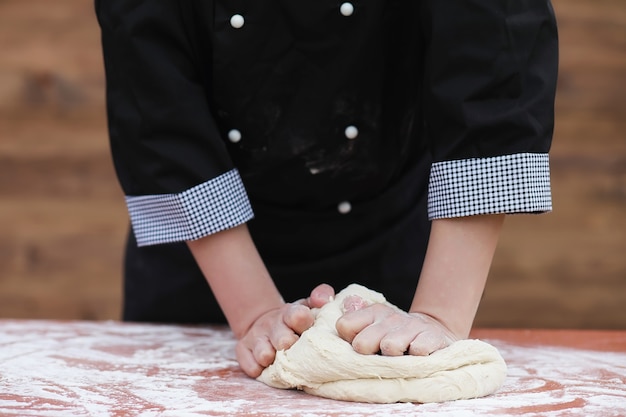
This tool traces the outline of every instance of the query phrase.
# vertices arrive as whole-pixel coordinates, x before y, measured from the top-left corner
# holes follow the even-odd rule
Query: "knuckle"
[[[403,355],[406,350],[406,347],[402,345],[399,341],[391,339],[383,339],[380,344],[380,350],[383,355],[388,356],[398,356]]]
[[[268,366],[273,362],[275,357],[275,353],[272,351],[268,349],[260,349],[259,351],[255,351],[255,355],[254,356],[257,363],[263,367],[267,367]]]
[[[353,340],[352,345],[353,349],[358,353],[363,354],[367,354],[369,353],[365,348],[364,344],[358,340]]]
[[[348,319],[343,316],[336,321],[335,326],[336,329],[339,335],[343,338],[351,342],[354,336],[353,332],[351,330]]]
[[[430,352],[426,349],[422,345],[415,341],[411,343],[409,347],[409,354],[416,356],[425,356],[429,355]]]
[[[374,312],[378,314],[382,313],[387,312],[388,308],[388,307],[383,304],[379,303],[378,303],[371,305],[371,308]]]
[[[291,304],[286,310],[284,314],[283,320],[286,325],[291,328],[295,329],[299,329],[308,323],[308,322],[313,320],[313,318],[309,308],[307,306],[299,304]]]
[[[357,336],[351,343],[354,350],[358,353],[368,355],[377,353],[379,350],[379,343],[374,344],[367,340],[366,338]]]
[[[446,346],[446,340],[443,334],[439,332],[428,331],[424,331],[417,336],[410,345],[410,353],[412,354],[425,356],[430,354]]]
[[[294,334],[284,334],[278,338],[275,345],[275,349],[278,351],[279,350],[283,350],[287,349],[293,345],[296,341],[298,337]]]
[[[267,366],[273,362],[275,354],[275,352],[272,346],[267,339],[257,338],[252,350],[253,356],[257,363],[262,366]]]
[[[429,338],[424,336],[423,332],[415,338],[410,344],[409,349],[409,353],[413,355],[422,356],[426,356],[436,349],[433,349]]]

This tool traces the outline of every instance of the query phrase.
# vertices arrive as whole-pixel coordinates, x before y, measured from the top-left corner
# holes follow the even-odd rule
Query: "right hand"
[[[321,284],[315,288],[307,299],[302,299],[292,303],[286,303],[279,307],[265,312],[254,321],[246,333],[238,341],[236,347],[236,354],[237,360],[243,371],[252,378],[258,377],[265,368],[273,363],[277,351],[289,348],[294,343],[298,340],[300,334],[313,325],[314,317],[311,308],[319,308],[328,302],[334,294],[333,288],[326,284]]]

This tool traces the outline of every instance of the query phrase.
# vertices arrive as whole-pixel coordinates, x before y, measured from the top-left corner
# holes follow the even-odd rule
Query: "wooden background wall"
[[[103,100],[104,83],[97,27],[91,0],[21,0],[1,0],[0,13],[0,317],[78,319],[118,319],[121,291],[120,264],[127,219],[122,197],[114,176],[108,149]],[[561,48],[561,71],[557,103],[557,125],[552,155],[554,213],[540,216],[517,216],[508,218],[476,324],[480,326],[531,327],[626,328],[626,3],[622,0],[553,0],[560,26]]]

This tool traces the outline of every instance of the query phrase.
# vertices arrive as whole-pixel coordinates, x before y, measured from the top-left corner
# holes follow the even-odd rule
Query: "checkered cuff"
[[[428,210],[430,219],[458,217],[482,214],[509,213],[532,213],[552,211],[549,166],[549,157],[547,153],[521,153],[511,155],[483,158],[437,162],[432,164],[429,183]]]
[[[127,196],[126,201],[138,246],[145,246],[164,243],[193,240],[236,226],[249,220],[254,216],[242,182],[237,170],[233,169],[209,181],[177,194],[150,195],[144,196]]]

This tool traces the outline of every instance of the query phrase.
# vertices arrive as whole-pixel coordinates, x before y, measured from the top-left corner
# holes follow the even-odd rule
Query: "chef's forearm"
[[[413,312],[418,311],[429,315],[437,319],[445,325],[459,338],[465,338],[469,335],[483,292],[505,215],[480,215],[448,219],[438,219],[433,221],[427,252],[419,282],[411,308]]]
[[[283,300],[271,278],[251,238],[245,223],[237,227],[216,233],[187,243],[210,286],[236,337],[240,338],[245,334],[255,320],[267,311],[278,308],[284,304]]]

